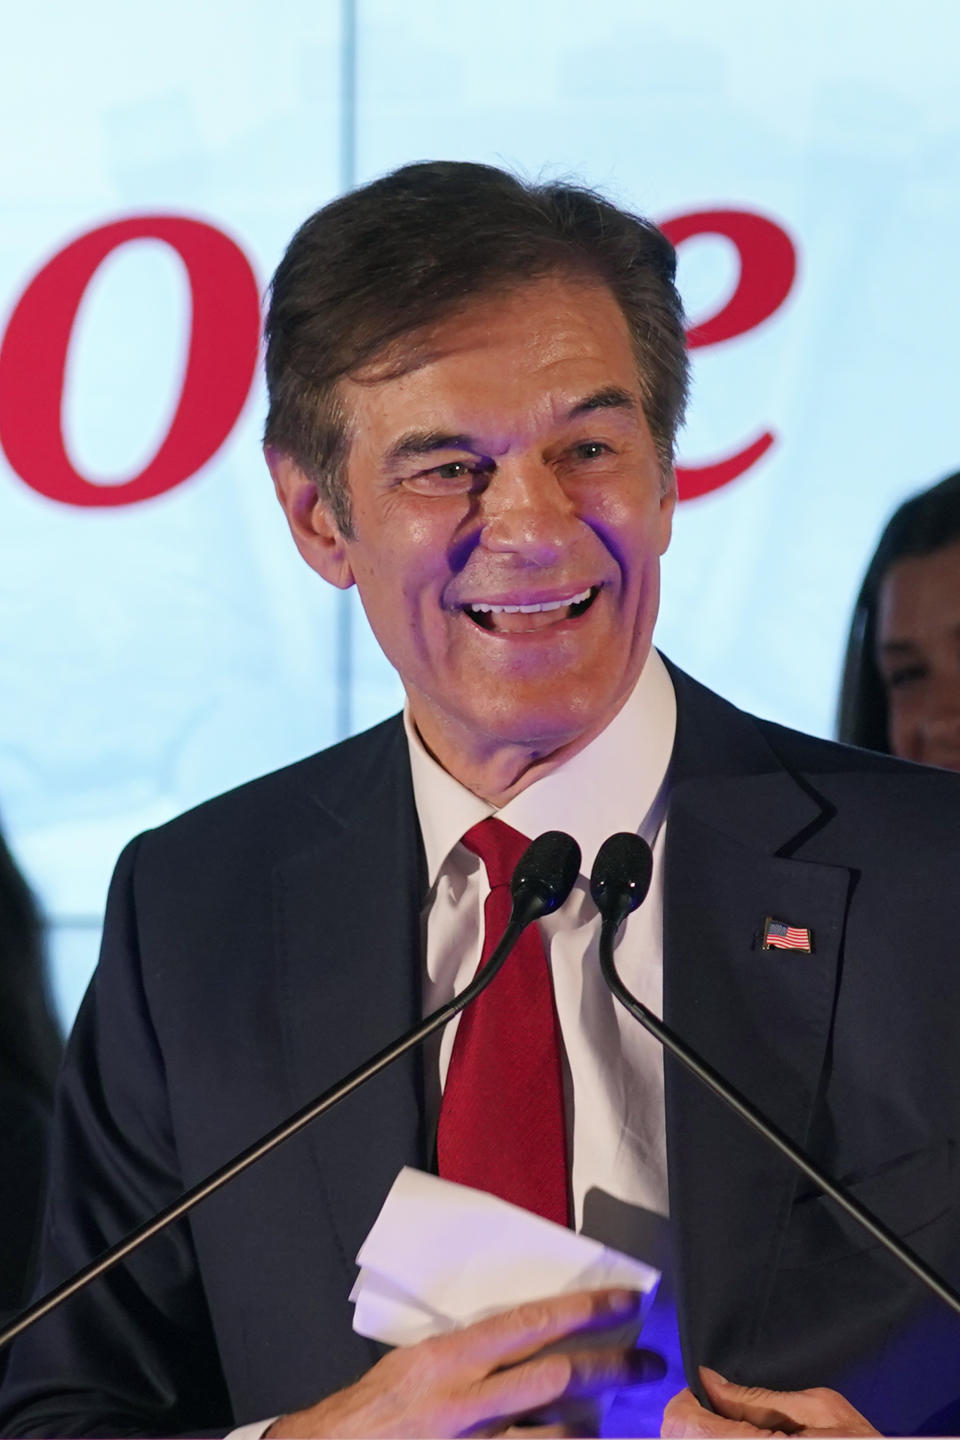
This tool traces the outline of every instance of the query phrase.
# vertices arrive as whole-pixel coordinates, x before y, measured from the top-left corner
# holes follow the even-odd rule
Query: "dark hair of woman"
[[[43,1100],[49,1102],[62,1048],[61,1036],[51,1012],[44,971],[41,920],[31,893],[16,865],[4,840],[0,834],[0,1070],[13,1072]]]
[[[35,901],[0,834],[0,1177],[0,1316],[18,1309],[27,1299],[32,1279],[46,1180],[46,1147],[54,1081],[62,1047],[60,1035],[50,1007],[43,961],[42,928]],[[0,1376],[5,1368],[6,1354],[0,1354]]]
[[[888,710],[886,686],[877,661],[877,618],[881,588],[891,566],[909,557],[927,556],[960,540],[960,471],[905,501],[888,521],[869,565],[856,602],[845,657],[838,713],[837,731],[840,741],[892,754],[888,725]]]

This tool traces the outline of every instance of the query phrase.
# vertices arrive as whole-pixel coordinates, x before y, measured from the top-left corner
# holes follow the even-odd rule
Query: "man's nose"
[[[492,552],[516,553],[536,564],[550,564],[568,545],[577,528],[577,509],[550,466],[542,461],[528,457],[500,464],[483,492],[480,503],[482,526],[481,544]]]

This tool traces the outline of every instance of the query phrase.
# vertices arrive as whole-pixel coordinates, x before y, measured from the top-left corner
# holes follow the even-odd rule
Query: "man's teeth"
[[[502,613],[510,614],[519,613],[526,614],[558,610],[584,603],[591,596],[591,587],[582,592],[566,599],[551,602],[517,605],[508,604],[504,605],[489,604],[481,602],[473,602],[467,608],[476,612],[497,614]]]

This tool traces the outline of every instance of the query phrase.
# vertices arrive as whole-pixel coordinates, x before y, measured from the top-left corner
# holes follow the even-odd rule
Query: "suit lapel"
[[[804,1144],[819,1086],[835,997],[839,948],[850,883],[848,870],[798,859],[804,842],[830,821],[829,807],[781,766],[754,722],[676,675],[681,718],[673,767],[665,862],[664,921],[664,1011],[667,1022],[795,1141]],[[679,1066],[668,1061],[665,1075],[671,1208],[677,1247],[679,1314],[688,1375],[701,1363],[745,1374],[763,1316],[797,1176],[766,1142]],[[813,952],[762,949],[762,928],[767,915],[813,931]]]
[[[398,723],[393,740],[364,767],[351,767],[335,813],[318,803],[320,843],[283,861],[274,874],[276,952],[292,1105],[299,1105],[326,1089],[420,1019],[420,951],[419,918],[422,862],[403,731]],[[320,1185],[346,1262],[350,1265],[397,1173],[404,1164],[423,1166],[422,1105],[422,1057],[413,1051],[312,1124],[306,1133],[320,1174]]]

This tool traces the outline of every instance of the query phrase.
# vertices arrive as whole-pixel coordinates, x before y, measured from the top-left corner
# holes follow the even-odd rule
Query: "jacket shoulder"
[[[314,841],[320,832],[352,823],[367,824],[395,802],[397,793],[409,788],[409,760],[401,717],[397,716],[313,755],[252,780],[204,802],[138,838],[140,855],[189,854],[200,848],[209,855],[214,850],[235,854],[242,848],[282,855]]]
[[[757,777],[785,772],[822,807],[824,814],[839,813],[862,830],[878,824],[892,840],[900,827],[901,834],[956,854],[960,832],[960,774],[923,765],[811,735],[746,712],[671,666],[678,704],[678,727],[675,760],[679,779],[741,782],[746,775]]]

